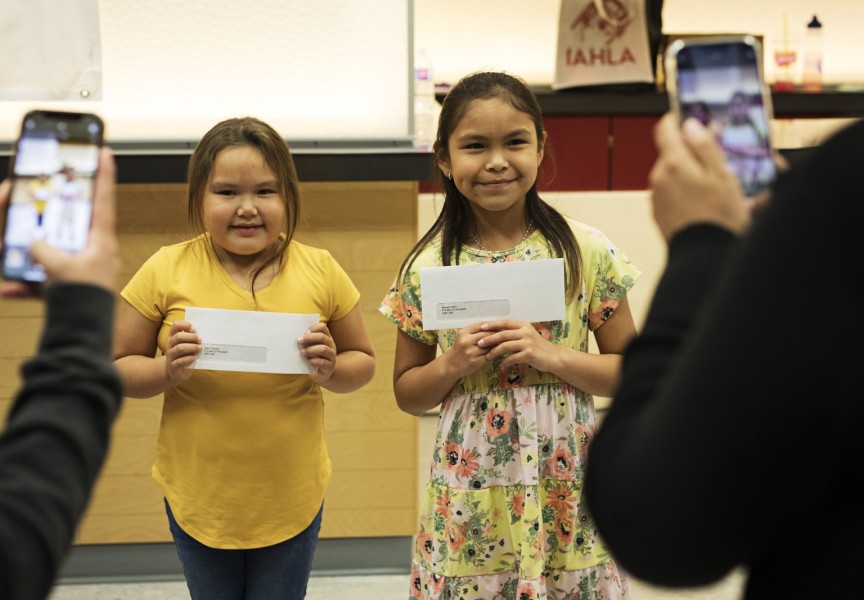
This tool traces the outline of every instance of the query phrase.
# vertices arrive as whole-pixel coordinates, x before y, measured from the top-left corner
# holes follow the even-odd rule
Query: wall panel
[[[410,145],[411,101],[411,2],[399,0],[308,2],[304,0],[87,0],[80,10],[98,4],[102,61],[91,68],[101,76],[103,94],[82,98],[58,69],[80,48],[51,33],[68,14],[58,3],[26,2],[27,8],[12,12],[7,1],[0,16],[0,27],[14,28],[18,35],[0,35],[0,52],[33,69],[49,72],[54,86],[70,93],[72,99],[55,102],[55,108],[97,112],[106,120],[108,141],[185,144],[198,139],[215,123],[225,118],[252,115],[263,119],[292,140],[316,143]],[[20,117],[35,98],[0,103],[0,140],[13,140]],[[35,40],[32,53],[20,43],[28,34]],[[381,93],[345,93],[357,90],[377,90]],[[94,43],[89,58],[100,48]]]
[[[417,420],[397,409],[392,390],[392,368],[396,328],[376,311],[415,235],[417,184],[413,182],[358,183],[303,183],[303,219],[297,238],[305,243],[329,249],[361,290],[361,309],[378,358],[376,376],[368,386],[347,396],[325,391],[325,427],[334,468],[332,480],[325,502],[322,537],[412,536],[416,520]],[[146,399],[126,399],[114,427],[110,452],[76,539],[82,544],[170,542],[161,491],[150,476],[161,414],[162,396]],[[183,184],[127,185],[119,187],[118,218],[122,268],[117,287],[121,288],[145,259],[161,246],[189,238]],[[1,301],[0,337],[8,341],[0,351],[0,413],[5,417],[11,396],[17,391],[19,362],[34,353],[41,325],[42,303]]]

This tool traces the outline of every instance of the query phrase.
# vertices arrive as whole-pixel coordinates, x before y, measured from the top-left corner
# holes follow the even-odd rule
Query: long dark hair
[[[499,99],[532,118],[539,145],[544,143],[544,130],[541,110],[537,100],[524,81],[517,77],[499,72],[479,72],[464,77],[449,91],[442,104],[436,140],[433,149],[437,163],[449,160],[449,139],[473,100]],[[453,181],[436,168],[435,177],[437,183],[444,191],[444,203],[438,218],[409,253],[399,270],[399,282],[403,281],[418,254],[438,235],[442,235],[441,258],[443,266],[450,265],[453,260],[458,264],[463,241],[475,225],[469,201],[462,195]],[[581,281],[581,256],[576,239],[564,216],[540,198],[536,180],[526,195],[525,207],[527,220],[534,223],[549,243],[555,255],[565,259],[567,300],[574,298]]]
[[[253,117],[225,119],[209,130],[196,146],[188,165],[187,209],[189,222],[193,233],[200,234],[205,231],[202,212],[203,198],[212,176],[216,159],[220,152],[230,147],[247,146],[258,150],[276,177],[285,206],[285,219],[282,226],[282,234],[264,258],[264,262],[253,271],[252,292],[254,298],[254,284],[258,276],[265,268],[281,258],[288,247],[296,230],[300,211],[300,200],[299,181],[294,162],[286,142],[271,126]]]

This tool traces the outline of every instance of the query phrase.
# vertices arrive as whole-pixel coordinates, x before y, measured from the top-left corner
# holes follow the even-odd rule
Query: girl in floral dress
[[[461,80],[444,99],[434,151],[446,196],[439,218],[409,254],[379,310],[398,326],[394,371],[394,393],[401,409],[419,416],[440,404],[440,417],[430,476],[422,501],[411,574],[410,599],[518,600],[615,599],[628,597],[627,584],[598,537],[580,494],[587,449],[596,429],[592,394],[611,395],[616,385],[622,351],[635,332],[626,296],[639,272],[600,231],[564,217],[538,197],[536,182],[546,140],[539,104],[522,80],[502,73],[477,73]],[[553,258],[563,257],[566,267],[566,315],[563,321],[535,323],[512,321],[479,322],[458,330],[423,331],[420,267]],[[588,354],[588,331],[593,331],[600,354]]]

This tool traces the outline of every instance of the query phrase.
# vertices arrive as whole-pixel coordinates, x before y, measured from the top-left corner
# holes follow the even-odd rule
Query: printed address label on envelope
[[[311,370],[305,360],[301,357],[297,340],[313,325],[319,321],[319,315],[269,312],[229,310],[194,307],[186,307],[186,320],[192,323],[202,341],[202,351],[192,368],[210,370],[237,371],[288,374],[308,374]]]
[[[419,268],[424,330],[457,329],[479,321],[509,319],[535,323],[564,319],[564,259],[553,259]]]

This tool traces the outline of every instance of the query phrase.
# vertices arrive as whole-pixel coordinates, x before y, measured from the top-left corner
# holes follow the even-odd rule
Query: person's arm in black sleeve
[[[115,302],[114,287],[119,264],[115,219],[115,165],[109,148],[101,149],[94,190],[91,227],[87,246],[79,253],[67,253],[39,239],[30,248],[34,260],[44,267],[46,280],[41,290],[14,280],[0,283],[0,293],[4,298],[37,296],[44,290],[46,318],[37,354],[22,366],[22,384],[9,413],[6,429],[0,435],[0,598],[14,600],[44,599],[50,592],[107,452],[110,429],[122,399],[121,381],[112,364],[112,339]],[[0,210],[9,201],[9,181],[0,183]]]
[[[642,332],[632,341],[624,355],[621,381],[612,406],[590,448],[585,490],[588,506],[604,539],[623,566],[638,577],[668,585],[687,585],[693,583],[684,579],[694,574],[682,572],[681,563],[659,550],[667,534],[666,524],[654,501],[677,512],[673,524],[679,520],[674,491],[656,488],[657,483],[648,473],[657,466],[652,464],[643,478],[630,464],[635,447],[635,430],[646,428],[645,422],[655,418],[652,413],[657,407],[658,391],[682,350],[683,341],[704,301],[712,288],[735,240],[733,233],[713,225],[702,224],[683,230],[671,240],[667,267],[659,282]],[[643,451],[651,453],[661,441],[650,435]]]
[[[690,586],[714,582],[737,565],[764,565],[783,553],[783,570],[788,573],[812,571],[813,556],[801,544],[807,541],[800,522],[804,515],[819,515],[821,536],[843,503],[841,490],[861,453],[853,431],[862,414],[859,390],[854,391],[862,357],[859,340],[864,333],[864,314],[850,303],[859,296],[835,288],[860,273],[864,252],[860,231],[863,217],[860,195],[862,125],[827,143],[807,164],[780,178],[770,207],[750,234],[733,249],[718,281],[704,300],[691,327],[674,315],[678,295],[687,296],[688,279],[700,277],[697,259],[678,246],[687,231],[674,241],[668,268],[641,336],[625,353],[621,386],[589,453],[585,493],[600,533],[624,568],[639,578],[663,585]],[[828,310],[836,305],[841,313],[822,315],[820,299]],[[749,583],[773,585],[778,594],[787,581]],[[840,565],[849,553],[843,549],[833,561]],[[698,259],[709,270],[713,261]],[[845,528],[854,530],[854,523],[846,519]],[[783,548],[802,548],[784,555]]]
[[[106,290],[91,286],[60,284],[49,287],[46,292],[47,321],[37,355],[22,366],[23,383],[9,415],[7,428],[0,438],[0,597],[21,600],[46,598],[90,496],[91,489],[107,451],[110,427],[117,413],[122,396],[121,383],[111,361],[111,337],[114,309],[114,296]]]
[[[657,286],[643,330],[629,345],[622,368],[622,383],[618,386],[627,392],[623,401],[617,393],[614,413],[604,420],[604,424],[613,424],[640,409],[642,404],[652,398],[680,348],[684,336],[691,327],[699,308],[714,285],[737,236],[731,232],[715,225],[699,223],[676,234],[670,242],[667,266]]]

